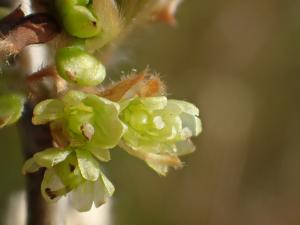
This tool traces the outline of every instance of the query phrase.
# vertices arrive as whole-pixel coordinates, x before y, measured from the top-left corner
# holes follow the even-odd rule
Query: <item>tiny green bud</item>
[[[82,86],[95,86],[101,83],[105,78],[106,74],[105,67],[93,56],[87,53],[79,47],[67,47],[58,50],[56,57],[56,64],[59,75],[69,82],[75,83]]]
[[[99,24],[98,20],[93,13],[91,8],[89,10],[89,0],[57,0],[56,5],[65,29],[71,35],[80,38],[90,38],[95,36],[99,34],[101,30]]]
[[[93,37],[99,34],[101,30],[99,26],[99,24],[96,18],[91,11],[87,8],[83,6],[77,5],[79,6],[74,6],[67,10],[63,18],[63,23],[65,28],[67,32],[73,36],[80,38],[88,38]]]

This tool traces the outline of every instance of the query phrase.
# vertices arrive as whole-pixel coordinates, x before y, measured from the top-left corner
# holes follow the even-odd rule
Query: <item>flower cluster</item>
[[[134,7],[126,1],[96,0],[56,0],[56,9],[66,32],[72,41],[70,46],[57,49],[55,59],[55,74],[65,81],[67,87],[60,91],[52,98],[41,100],[34,108],[32,120],[33,125],[49,125],[53,141],[53,147],[39,151],[25,162],[23,169],[24,174],[37,172],[41,167],[45,169],[44,177],[41,186],[41,191],[45,199],[49,201],[57,201],[60,197],[68,195],[73,203],[74,207],[80,211],[88,211],[93,204],[97,207],[104,203],[106,198],[113,195],[114,186],[103,173],[103,167],[105,163],[111,160],[110,150],[117,147],[142,160],[159,174],[165,176],[170,167],[177,168],[183,167],[179,157],[193,152],[195,148],[190,138],[199,135],[202,128],[198,108],[191,103],[167,98],[164,86],[158,76],[149,74],[147,70],[141,73],[126,77],[119,82],[107,87],[99,88],[106,76],[105,66],[91,53],[100,49],[118,35],[121,30],[133,17],[143,4],[149,6],[159,2],[159,6],[149,13],[157,12],[167,5],[169,7],[168,1],[137,1]],[[25,99],[18,95],[0,96],[0,128],[13,123],[21,116]],[[117,4],[121,4],[124,10],[123,20],[121,14]],[[177,4],[181,1],[176,0],[173,4]]]
[[[143,160],[160,175],[166,175],[170,167],[178,168],[182,166],[179,156],[194,152],[194,146],[190,140],[191,136],[197,136],[201,131],[201,123],[198,117],[199,111],[193,104],[183,101],[169,100],[164,96],[149,97],[141,96],[131,89],[137,85],[131,85],[118,101],[109,100],[112,95],[101,96],[80,91],[68,91],[58,98],[45,100],[36,105],[32,120],[35,125],[39,125],[49,123],[55,148],[47,149],[36,154],[26,162],[23,169],[25,173],[37,171],[41,167],[46,168],[45,176],[42,185],[42,192],[45,198],[51,201],[55,200],[64,195],[69,194],[75,207],[80,211],[89,210],[93,203],[97,206],[104,202],[105,198],[112,195],[114,187],[104,175],[101,169],[102,163],[107,162],[111,159],[109,151],[117,145],[132,155]],[[118,91],[119,86],[115,85],[110,92]]]

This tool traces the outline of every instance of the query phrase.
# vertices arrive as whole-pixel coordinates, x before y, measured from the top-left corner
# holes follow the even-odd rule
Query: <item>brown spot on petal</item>
[[[0,128],[4,127],[7,123],[10,118],[11,117],[3,117],[5,118],[1,117],[0,118]]]
[[[57,147],[63,148],[69,146],[70,143],[68,135],[64,131],[63,127],[61,123],[53,123],[50,125],[51,135],[53,139],[53,144],[56,148]]]
[[[51,190],[50,188],[46,188],[45,191],[45,192],[48,196],[49,198],[53,200],[54,199],[58,196],[52,191]]]
[[[74,82],[76,82],[76,74],[77,73],[66,70],[65,73],[70,80]]]
[[[80,128],[82,133],[82,134],[86,139],[90,141],[92,138],[94,134],[94,130],[95,131],[93,126],[90,124],[88,123],[83,124]]]
[[[73,164],[69,164],[70,173],[71,171],[72,173],[75,169],[75,166]]]

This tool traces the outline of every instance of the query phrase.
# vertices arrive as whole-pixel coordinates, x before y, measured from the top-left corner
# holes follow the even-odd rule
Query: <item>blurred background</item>
[[[212,0],[208,1],[186,0],[181,6],[177,14],[178,24],[175,28],[160,24],[134,31],[122,46],[117,64],[110,71],[112,79],[117,79],[123,70],[125,74],[133,68],[141,70],[149,65],[152,70],[159,72],[168,85],[168,92],[171,98],[183,99],[193,102],[199,107],[204,129],[201,135],[193,140],[198,147],[195,153],[184,158],[185,166],[182,170],[172,172],[165,178],[158,176],[142,162],[117,149],[112,151],[112,160],[106,167],[108,176],[117,189],[112,201],[111,216],[113,225],[300,225],[300,102],[300,1],[294,0]],[[22,156],[15,127],[0,130],[0,175],[1,179],[0,192],[0,215],[2,219],[6,212],[9,196],[23,189],[24,179],[20,172],[22,164]]]

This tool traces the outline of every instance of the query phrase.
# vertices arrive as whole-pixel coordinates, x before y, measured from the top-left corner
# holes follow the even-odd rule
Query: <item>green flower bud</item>
[[[180,167],[180,162],[177,156],[185,155],[194,151],[194,147],[190,140],[191,136],[197,136],[201,131],[201,122],[198,117],[199,113],[198,109],[190,103],[182,101],[173,100],[169,100],[165,97],[151,97],[147,98],[135,98],[121,102],[122,111],[120,115],[121,120],[129,127],[123,138],[123,146],[129,153],[145,160],[148,164],[151,167],[164,176],[167,171],[167,166]],[[172,158],[168,158],[171,156],[175,156]]]
[[[105,78],[106,74],[105,67],[94,57],[78,47],[67,47],[58,50],[56,57],[56,64],[59,75],[68,81],[82,86],[95,86],[101,83]]]
[[[101,29],[100,30],[99,24],[96,18],[91,11],[87,8],[83,6],[74,6],[70,8],[70,9],[66,11],[63,17],[63,24],[67,32],[73,36],[80,38],[88,38],[93,37],[100,33]]]
[[[93,37],[99,34],[101,30],[99,23],[97,19],[93,13],[89,8],[89,0],[57,0],[56,5],[62,21],[65,29],[71,35],[80,38],[88,38]]]
[[[21,117],[24,107],[25,100],[24,96],[19,95],[15,94],[12,94],[8,95],[1,95],[0,98],[0,128],[2,128],[5,126],[10,125],[14,123]]]

